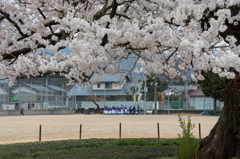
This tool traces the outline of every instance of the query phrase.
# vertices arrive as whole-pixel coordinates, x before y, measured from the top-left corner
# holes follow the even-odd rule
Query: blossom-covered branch
[[[85,0],[71,1],[53,0],[49,2],[41,0],[25,0],[23,1],[7,1],[1,2],[0,19],[1,26],[0,37],[0,55],[1,65],[0,74],[1,74],[13,79],[20,76],[19,72],[32,76],[36,76],[37,72],[61,72],[65,67],[69,73],[64,75],[70,79],[75,77],[80,83],[82,74],[86,74],[90,75],[94,72],[102,74],[105,71],[100,68],[108,68],[108,73],[114,73],[119,69],[116,65],[119,59],[125,58],[129,56],[129,52],[136,55],[142,65],[147,71],[159,73],[166,73],[172,78],[178,76],[182,73],[176,69],[176,64],[183,70],[191,66],[196,70],[213,70],[221,76],[230,78],[234,78],[234,73],[228,69],[233,68],[240,72],[238,54],[239,50],[238,21],[239,23],[238,3],[234,1],[227,2],[208,0],[203,2],[192,0],[179,1],[131,0]],[[213,50],[221,47],[224,41],[228,43],[224,49],[219,49],[217,54]],[[64,48],[68,48],[72,50],[71,54],[66,54],[60,50]],[[57,53],[51,56],[47,56],[45,49],[50,50]],[[32,54],[39,59],[34,60],[30,58]],[[22,65],[31,65],[33,66],[23,69]],[[203,77],[197,74],[194,79],[200,79]],[[225,63],[231,64],[226,68]],[[7,70],[11,70],[11,74],[7,73]],[[60,63],[62,66],[56,68]],[[26,61],[21,64],[20,61]],[[60,60],[55,60],[61,57]]]

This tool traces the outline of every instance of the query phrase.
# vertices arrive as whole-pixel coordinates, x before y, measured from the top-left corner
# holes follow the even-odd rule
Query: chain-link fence
[[[20,79],[16,80],[13,86],[9,86],[9,79],[0,80],[0,110],[13,110],[23,108],[26,110],[31,109],[31,110],[38,109],[76,109],[83,108],[87,109],[98,107],[92,102],[83,100],[79,100],[77,93],[78,90],[74,90],[74,94],[72,96],[68,96],[68,92],[72,89],[77,89],[67,85],[68,80],[64,78],[50,78],[47,76],[42,78]],[[156,103],[153,101],[95,101],[102,109],[104,106],[111,107],[120,107],[125,106],[129,108],[131,106],[135,106],[139,105],[143,110],[172,110],[170,109],[179,110],[213,110],[214,103],[212,98],[202,97],[197,97],[185,98],[189,101],[186,102],[180,95],[173,102],[174,98],[165,98],[165,101],[157,101]],[[217,102],[217,110],[221,110],[222,106],[220,102]],[[116,100],[118,98],[112,98]]]
[[[62,78],[53,78],[43,77],[45,78],[27,79],[19,79],[15,81],[13,86],[9,86],[9,81],[8,79],[0,80],[0,109],[5,110],[13,110],[23,108],[26,110],[29,109],[45,109],[62,108],[66,107],[66,101],[67,93],[69,88],[66,86],[67,82],[67,80]]]

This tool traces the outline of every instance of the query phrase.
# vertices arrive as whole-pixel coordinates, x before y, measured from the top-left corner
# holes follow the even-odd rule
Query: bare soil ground
[[[160,138],[177,138],[179,133],[181,133],[181,128],[179,127],[178,116],[176,115],[87,115],[77,114],[75,115],[49,115],[27,116],[0,116],[0,144],[6,144],[28,142],[34,142],[39,140],[39,126],[41,123],[42,129],[42,141],[58,140],[75,139],[79,139],[80,124],[82,124],[82,139],[97,138],[119,138],[119,123],[121,123],[122,131],[122,138],[158,138],[157,127],[158,122],[160,126]],[[219,117],[211,116],[192,115],[191,118],[192,121],[196,126],[193,131],[194,134],[197,138],[199,135],[199,129],[198,124],[201,123],[201,134],[202,138],[207,136],[217,121]],[[187,120],[188,115],[182,115],[183,119]]]

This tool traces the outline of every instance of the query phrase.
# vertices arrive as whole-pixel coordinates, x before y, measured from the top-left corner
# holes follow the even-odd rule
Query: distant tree
[[[134,86],[132,86],[129,88],[127,88],[123,89],[124,93],[127,95],[127,99],[130,101],[133,101],[134,92],[135,94],[138,90],[138,87],[137,87],[133,85]]]
[[[173,81],[172,80],[171,85],[185,85],[186,82],[182,80],[178,80],[177,81]]]
[[[86,98],[87,100],[92,102],[97,106],[97,110],[100,110],[100,107],[98,103],[96,102],[99,101],[104,101],[103,97],[98,97],[95,95],[91,95]]]
[[[157,89],[161,92],[162,92],[168,89],[168,84],[170,84],[166,81],[162,81],[161,79],[160,87],[157,87],[160,89]]]
[[[170,99],[171,97],[171,101],[178,101],[179,99],[179,95],[178,94],[175,94],[171,95]]]
[[[188,100],[186,98],[186,89],[185,91],[186,87],[186,81],[182,80],[178,79],[180,80],[175,81],[177,80],[171,82],[170,85],[181,85],[185,87],[184,90],[180,91],[176,90],[170,90],[175,94],[171,95],[171,100],[174,101],[178,101],[179,99],[179,98],[184,101]],[[190,80],[188,80],[187,83],[188,86],[191,85],[195,84],[194,81]]]
[[[154,75],[146,75],[146,88],[147,86],[146,99],[148,101],[154,101],[154,87],[157,87],[157,92],[161,92],[165,91],[168,87],[168,83],[164,81],[164,82],[161,81],[159,77],[157,77],[157,83],[154,83]],[[143,95],[141,96],[141,100],[144,100],[144,96],[145,94],[144,89],[145,83],[143,82],[141,87],[141,91]],[[159,95],[157,100],[161,100],[160,99]]]
[[[221,78],[216,74],[215,74],[211,71],[206,71],[208,72],[204,72],[204,74],[205,80],[199,81],[198,80],[198,84],[200,84],[203,92],[205,96],[210,97],[212,97],[214,100],[214,107],[213,112],[215,115],[216,111],[216,100],[223,101],[224,97],[224,91],[226,84],[226,80],[225,78]]]

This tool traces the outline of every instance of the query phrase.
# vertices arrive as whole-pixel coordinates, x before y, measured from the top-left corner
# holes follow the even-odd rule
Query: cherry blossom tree
[[[232,157],[240,157],[240,95],[239,91],[240,53],[240,4],[239,0],[115,0],[0,0],[0,75],[5,76],[11,80],[10,85],[12,85],[14,80],[19,77],[31,77],[42,76],[47,74],[58,73],[67,77],[70,81],[77,80],[81,83],[88,76],[94,72],[101,74],[105,72],[113,74],[119,70],[118,64],[120,60],[128,58],[132,53],[136,56],[138,63],[142,65],[141,72],[148,73],[166,74],[170,78],[181,76],[186,79],[179,70],[195,69],[192,79],[197,82],[204,79],[204,71],[212,70],[216,74],[227,79],[227,85],[225,90],[224,105],[220,118],[208,136],[200,142],[199,158],[212,158],[224,159]],[[67,54],[61,50],[67,47],[71,49],[73,53]],[[52,56],[46,53],[46,48],[56,53]],[[97,82],[100,77],[92,81]]]
[[[99,104],[96,102],[100,101],[104,101],[104,98],[102,97],[98,97],[95,95],[91,95],[87,97],[86,96],[87,101],[90,101],[94,103],[94,105],[98,108],[96,108],[99,112],[101,110]]]

